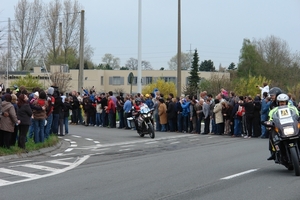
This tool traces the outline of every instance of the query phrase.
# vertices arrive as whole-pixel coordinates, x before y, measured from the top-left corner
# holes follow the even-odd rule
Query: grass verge
[[[26,149],[22,149],[17,146],[17,143],[15,146],[11,146],[10,149],[2,148],[0,146],[0,156],[10,155],[15,154],[19,154],[33,151],[48,147],[50,147],[56,145],[59,141],[57,135],[52,134],[49,138],[42,143],[39,143],[35,144],[32,138],[27,141],[26,144]]]

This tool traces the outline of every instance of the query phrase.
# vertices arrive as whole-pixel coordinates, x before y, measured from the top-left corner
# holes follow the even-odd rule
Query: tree
[[[189,70],[191,67],[191,60],[190,55],[189,53],[185,53],[181,52],[181,69],[184,70]],[[177,53],[176,55],[172,57],[168,63],[170,71],[171,70],[177,70],[177,65],[178,67],[177,60]]]
[[[130,58],[127,62],[125,66],[126,67],[131,70],[137,70],[138,68],[138,60],[134,58]],[[141,63],[143,71],[144,70],[153,70],[152,66],[151,66],[150,62],[146,61],[142,61]]]
[[[102,58],[102,62],[107,64],[108,65],[114,70],[115,69],[119,69],[120,67],[120,58],[116,57],[115,57],[111,54],[105,54]]]
[[[188,78],[189,82],[184,93],[186,94],[193,95],[191,96],[197,95],[199,80],[200,82],[200,78],[198,74],[199,66],[199,58],[197,50],[195,50],[193,57],[192,68],[189,73],[190,73],[190,76]]]
[[[109,65],[105,64],[99,64],[97,68],[103,70],[112,70],[112,69]]]
[[[234,63],[233,62],[229,65],[228,70],[236,70],[238,68],[236,68]]]
[[[215,69],[213,61],[209,60],[205,60],[201,62],[200,66],[199,71],[213,71],[211,72],[215,71]]]
[[[51,74],[50,78],[52,82],[52,85],[58,87],[60,92],[64,93],[70,89],[71,85],[71,76],[72,78],[71,74],[58,72],[55,72]]]
[[[129,70],[129,68],[125,67],[121,67],[120,70]]]
[[[33,58],[37,57],[40,47],[39,32],[38,32],[40,28],[42,16],[43,11],[41,2],[39,0],[35,0],[31,3],[26,0],[20,0],[15,8],[15,20],[12,24],[13,39],[12,43],[15,48],[12,48],[17,57],[20,58],[21,70],[25,70],[27,67],[27,63],[31,61]]]
[[[143,87],[142,92],[144,94],[148,94],[153,93],[154,89],[156,89],[157,88],[161,94],[164,94],[164,98],[168,98],[167,97],[169,93],[173,93],[175,97],[177,94],[177,92],[175,84],[172,82],[165,82],[165,80],[161,78],[160,77],[157,81],[147,85]]]
[[[161,67],[160,70],[164,70],[164,67]]]
[[[34,88],[36,87],[43,88],[42,84],[40,83],[39,79],[33,77],[33,76],[29,74],[25,76],[15,80],[10,83],[11,87],[15,85],[19,86],[17,87],[23,86],[29,91],[30,91]],[[48,80],[47,83],[49,84]],[[51,83],[50,84],[51,86]]]
[[[235,87],[234,92],[235,90],[236,94],[244,96],[249,95],[253,97],[254,97],[258,94],[260,94],[260,90],[256,87],[255,86],[259,84],[257,83],[264,83],[264,82],[269,84],[271,80],[267,80],[265,77],[261,76],[255,76],[249,75],[247,78],[243,77],[242,77],[235,82]]]

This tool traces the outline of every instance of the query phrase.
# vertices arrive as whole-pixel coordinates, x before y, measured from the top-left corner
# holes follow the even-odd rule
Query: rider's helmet
[[[274,87],[270,89],[269,94],[272,98],[273,95],[273,98],[272,99],[276,100],[277,96],[281,94],[282,92],[282,90],[281,89],[277,87]]]
[[[140,98],[136,98],[135,101],[136,105],[140,105],[141,101],[141,99]]]
[[[146,94],[145,97],[148,98],[151,96],[148,94]]]
[[[277,104],[280,102],[286,102],[286,106],[288,103],[289,99],[288,95],[284,94],[279,94],[277,97]]]

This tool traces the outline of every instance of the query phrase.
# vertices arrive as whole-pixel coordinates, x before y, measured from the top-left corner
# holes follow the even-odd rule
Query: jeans
[[[52,128],[52,132],[55,134],[58,134],[58,130],[59,120],[59,114],[53,114]]]
[[[98,126],[102,125],[103,121],[102,123],[102,113],[96,113],[96,125]]]
[[[102,117],[103,127],[104,127],[108,126],[107,115],[107,114],[104,110],[102,113]]]
[[[46,119],[47,121],[47,125],[43,128],[45,129],[44,132],[45,135],[44,136],[46,139],[49,138],[50,133],[51,135],[51,130],[53,118],[53,114],[51,113]]]
[[[265,126],[261,126],[261,137],[267,137],[267,133],[266,128]],[[268,119],[268,115],[261,115],[261,121],[266,121]]]
[[[170,132],[174,132],[175,130],[175,126],[174,119],[170,119],[168,120],[169,130]]]
[[[183,131],[188,132],[189,120],[189,115],[187,116],[183,116]]]
[[[167,131],[166,126],[166,124],[161,124],[161,132],[166,132]]]
[[[207,116],[204,120],[204,133],[206,134],[210,133],[210,116]]]
[[[34,129],[34,122],[33,124],[34,119],[31,118],[31,125],[29,127],[29,133],[28,138],[32,138],[33,137]]]
[[[154,118],[155,116],[156,127],[156,131],[160,131],[161,129],[161,125],[159,121],[159,117],[158,113],[155,113]]]
[[[211,119],[212,125],[212,133],[215,133],[216,135],[217,131],[217,127],[215,121],[215,119],[213,118]]]
[[[122,110],[120,111],[118,111],[119,121],[119,128],[124,128],[125,126],[124,122],[125,124],[124,117],[124,111]]]
[[[68,126],[69,122],[68,124],[69,120],[68,117],[64,117],[64,122],[65,130],[65,134],[68,134],[69,133]]]
[[[235,118],[234,121],[234,135],[237,136],[241,136],[242,132],[241,133],[242,126],[241,128],[242,123],[241,125],[241,119]]]
[[[45,121],[44,119],[39,120],[35,119],[34,122],[35,129],[34,130],[34,142],[37,143],[42,142],[40,143],[44,142],[44,133],[45,127],[44,129]]]
[[[177,113],[177,126],[178,132],[182,132],[182,116],[180,112],[178,115]]]

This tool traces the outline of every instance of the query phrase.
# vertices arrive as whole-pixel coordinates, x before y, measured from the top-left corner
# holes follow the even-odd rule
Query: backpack
[[[237,117],[238,116],[242,117],[245,113],[245,108],[244,107],[239,105],[237,113]]]

